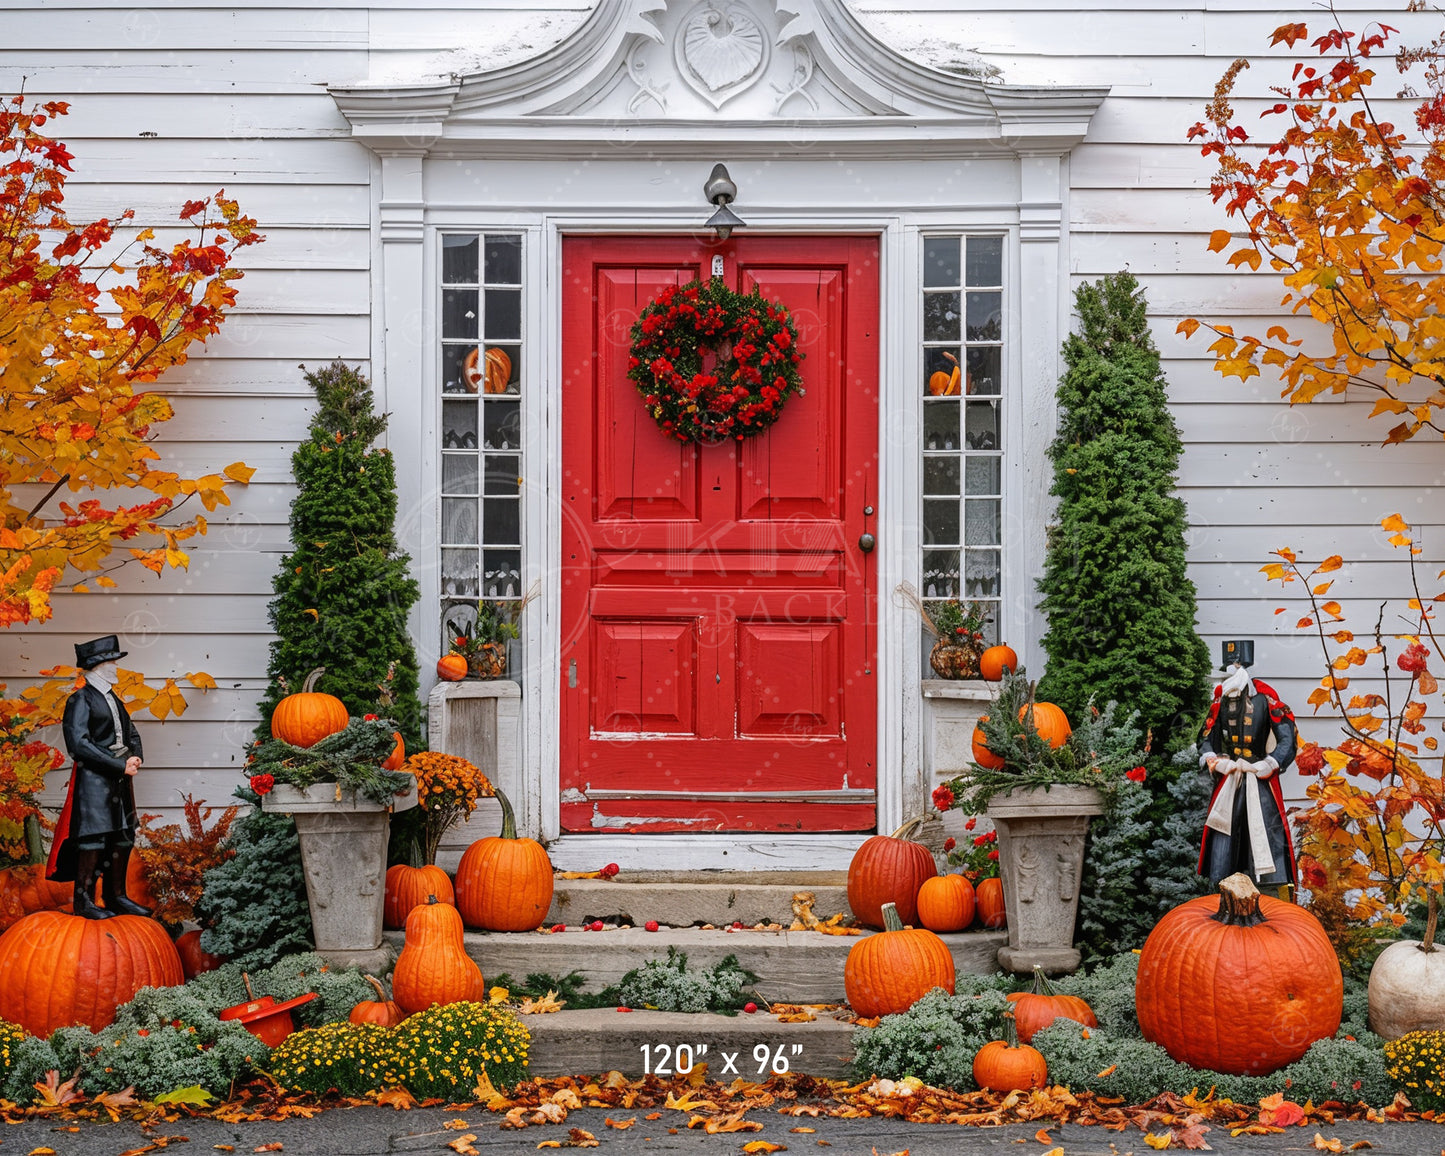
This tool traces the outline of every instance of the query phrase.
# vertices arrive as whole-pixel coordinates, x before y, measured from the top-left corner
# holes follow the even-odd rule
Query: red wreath
[[[797,349],[798,335],[787,308],[780,302],[765,300],[756,288],[750,294],[739,294],[717,279],[667,288],[645,307],[632,330],[628,376],[636,385],[648,411],[665,435],[681,441],[716,445],[730,438],[740,441],[762,432],[777,420],[788,397],[804,391],[798,366],[804,355]],[[705,372],[703,355],[710,350],[716,355],[716,363]]]

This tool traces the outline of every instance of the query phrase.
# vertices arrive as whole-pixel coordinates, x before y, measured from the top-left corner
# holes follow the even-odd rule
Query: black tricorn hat
[[[90,669],[104,662],[124,658],[128,652],[120,650],[117,635],[110,635],[75,644],[76,665],[83,669]]]
[[[1231,665],[1236,663],[1245,668],[1252,666],[1254,662],[1254,640],[1226,640],[1221,643],[1221,670],[1227,671]]]

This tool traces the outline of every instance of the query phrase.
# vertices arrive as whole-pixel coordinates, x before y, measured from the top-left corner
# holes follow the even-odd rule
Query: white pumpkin
[[[1394,1040],[1412,1031],[1445,1029],[1445,948],[1437,944],[1432,952],[1422,950],[1420,941],[1413,940],[1394,942],[1380,954],[1372,968],[1368,986],[1368,1017],[1370,1030],[1387,1040]]]

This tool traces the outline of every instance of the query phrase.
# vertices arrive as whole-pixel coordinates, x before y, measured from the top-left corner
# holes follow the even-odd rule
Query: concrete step
[[[822,920],[840,912],[851,914],[846,895],[846,874],[841,872],[818,872],[805,875],[792,874],[773,878],[743,875],[721,878],[698,872],[699,878],[638,879],[630,875],[624,880],[557,880],[546,923],[582,924],[598,920],[642,926],[651,919],[665,926],[684,927],[709,923],[721,927],[739,921],[749,925],[770,920],[788,926],[793,921],[792,896],[803,890],[814,895],[813,911]]]
[[[609,926],[597,933],[570,926],[565,932],[499,933],[466,931],[465,948],[489,980],[504,972],[518,982],[533,972],[561,977],[578,970],[588,978],[584,990],[595,991],[621,980],[624,974],[652,959],[666,958],[669,945],[687,953],[689,968],[710,968],[732,953],[742,966],[760,977],[755,989],[768,1002],[808,1003],[841,1002],[844,998],[844,968],[846,956],[858,937],[826,935],[809,931],[705,930],[691,927],[667,928],[654,934],[637,927]],[[1007,931],[980,931],[943,935],[960,973],[986,974],[997,970],[997,950],[1007,942]],[[405,939],[401,932],[387,932],[388,940],[398,951]]]
[[[706,1063],[708,1077],[726,1083],[737,1077],[760,1082],[777,1070],[803,1073],[821,1078],[848,1077],[854,1026],[821,1012],[814,1022],[780,1024],[775,1016],[762,1013],[733,1016],[652,1012],[619,1013],[610,1008],[521,1017],[532,1036],[528,1073],[534,1076],[595,1075],[616,1069],[632,1079],[651,1073],[666,1077]]]

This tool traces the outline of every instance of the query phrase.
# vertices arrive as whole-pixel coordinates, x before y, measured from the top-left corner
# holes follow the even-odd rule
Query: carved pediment
[[[890,135],[915,144],[946,140],[1035,147],[1068,147],[1081,138],[1106,89],[1022,87],[992,83],[983,77],[936,69],[907,58],[873,36],[841,0],[601,0],[583,23],[563,41],[532,59],[431,84],[337,86],[330,90],[359,138],[382,147],[428,148],[442,139],[454,150],[469,140],[511,141],[515,147],[589,138],[668,142],[726,138],[773,147],[806,131],[808,141],[863,141]]]

